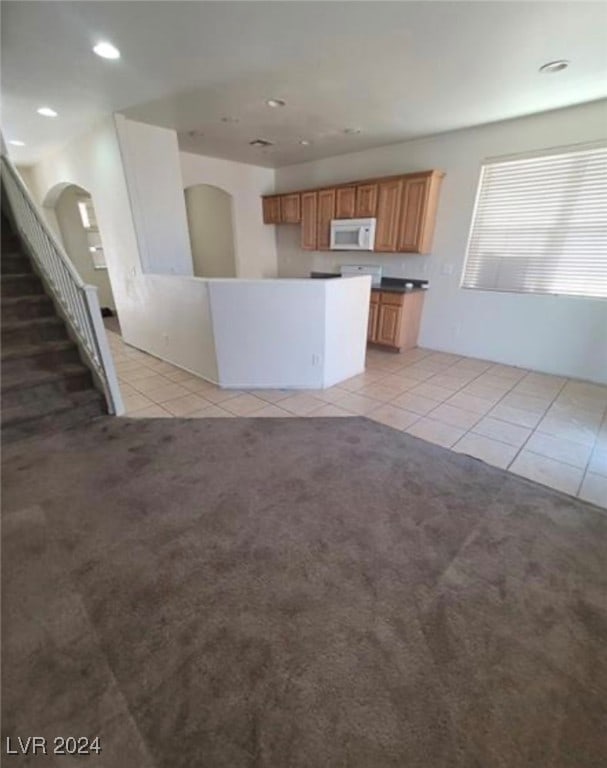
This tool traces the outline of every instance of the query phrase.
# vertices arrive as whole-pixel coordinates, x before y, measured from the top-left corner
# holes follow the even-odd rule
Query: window
[[[89,250],[93,263],[95,269],[107,269],[103,248],[100,244],[98,245],[93,245],[89,246]]]
[[[607,297],[607,147],[595,147],[483,164],[469,238],[461,287],[473,289],[597,297]]]

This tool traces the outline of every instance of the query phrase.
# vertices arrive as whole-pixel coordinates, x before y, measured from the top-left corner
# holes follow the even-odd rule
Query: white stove
[[[340,270],[342,278],[343,277],[362,275],[370,275],[372,278],[372,285],[377,286],[381,285],[382,273],[382,266],[370,265],[342,265]]]

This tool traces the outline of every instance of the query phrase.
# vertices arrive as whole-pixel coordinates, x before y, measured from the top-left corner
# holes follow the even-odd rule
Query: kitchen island
[[[368,275],[339,279],[267,279],[263,280],[209,279],[185,276],[145,275],[138,282],[136,300],[155,310],[145,315],[123,310],[120,317],[124,341],[223,387],[239,389],[320,389],[332,386],[364,371],[370,301],[371,279]]]

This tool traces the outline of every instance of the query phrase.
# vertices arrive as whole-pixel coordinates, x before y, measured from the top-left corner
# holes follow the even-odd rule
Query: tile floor
[[[607,387],[426,349],[416,349],[398,355],[369,349],[365,373],[324,391],[253,390],[245,392],[221,389],[178,368],[126,345],[118,334],[108,330],[128,417],[317,417],[364,416],[452,450],[474,456],[486,462],[607,508]]]

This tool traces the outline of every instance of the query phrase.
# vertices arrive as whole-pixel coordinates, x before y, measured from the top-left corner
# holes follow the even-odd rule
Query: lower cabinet
[[[415,291],[407,293],[398,293],[373,290],[371,296],[368,331],[368,342],[398,351],[412,348],[417,345],[424,297],[424,291]]]

